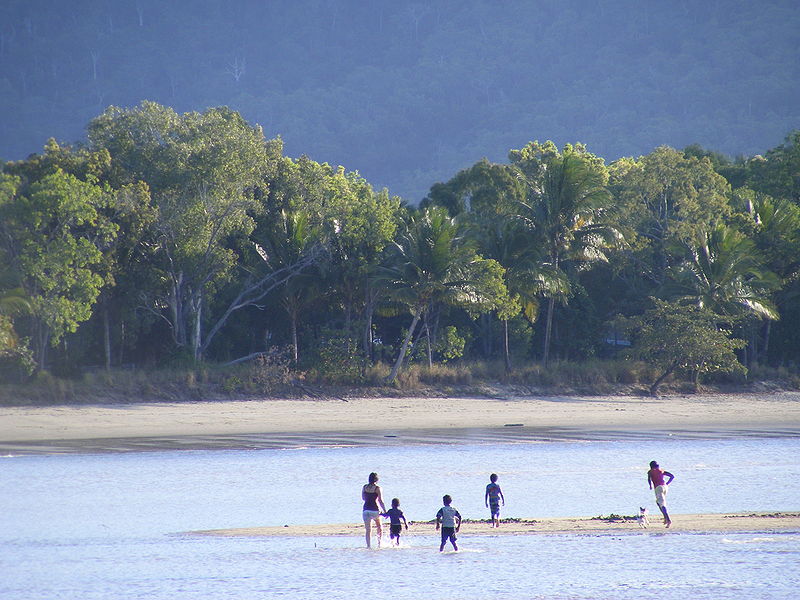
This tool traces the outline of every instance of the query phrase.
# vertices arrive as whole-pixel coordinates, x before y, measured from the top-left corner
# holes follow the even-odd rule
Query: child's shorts
[[[455,527],[444,527],[444,525],[441,529],[441,539],[442,543],[447,542],[449,538],[451,543],[455,543],[457,539],[455,531]]]
[[[390,538],[399,538],[402,530],[402,525],[400,524],[391,524],[390,527]]]

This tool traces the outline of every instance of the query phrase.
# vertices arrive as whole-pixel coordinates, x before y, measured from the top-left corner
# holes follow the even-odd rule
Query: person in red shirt
[[[647,473],[648,484],[650,489],[654,489],[657,503],[658,506],[664,516],[665,527],[670,528],[671,522],[665,503],[665,499],[667,491],[667,486],[671,483],[674,478],[673,474],[660,468],[656,461],[650,461],[650,469]]]

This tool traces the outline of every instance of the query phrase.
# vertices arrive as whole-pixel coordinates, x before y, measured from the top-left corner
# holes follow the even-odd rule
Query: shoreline
[[[707,514],[683,514],[673,515],[671,528],[665,528],[659,516],[649,515],[649,526],[643,529],[633,517],[607,518],[575,517],[503,520],[499,528],[491,528],[488,522],[464,520],[459,535],[468,536],[538,535],[580,534],[589,535],[604,535],[668,533],[751,533],[768,534],[800,531],[800,512],[746,512],[741,513]],[[236,528],[185,532],[188,535],[231,537],[363,537],[365,527],[360,523],[342,524],[294,525]],[[434,539],[437,534],[434,522],[413,522],[401,536],[410,539]],[[388,539],[388,527],[384,523],[384,532]]]
[[[0,459],[29,455],[98,454],[141,452],[163,452],[179,450],[302,450],[314,448],[376,447],[456,444],[500,444],[639,440],[666,440],[691,439],[716,440],[750,438],[800,438],[800,428],[760,429],[749,428],[721,429],[699,428],[674,430],[670,429],[586,429],[565,427],[543,428],[458,428],[415,430],[392,430],[284,433],[152,436],[113,438],[89,438],[19,441],[0,441]]]
[[[613,438],[680,435],[700,437],[800,435],[800,391],[755,394],[684,395],[647,398],[636,396],[530,396],[435,398],[368,398],[297,400],[274,399],[161,403],[133,403],[68,406],[0,407],[0,452],[45,453],[175,449],[288,447],[400,443],[452,443],[460,441],[546,441],[550,439],[588,439],[606,436]]]

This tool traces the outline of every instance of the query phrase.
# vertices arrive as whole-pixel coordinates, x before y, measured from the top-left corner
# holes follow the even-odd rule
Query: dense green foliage
[[[42,154],[1,165],[0,190],[0,373],[5,379],[24,378],[33,367],[70,375],[92,366],[229,364],[251,359],[310,372],[330,381],[374,380],[375,365],[384,365],[384,379],[395,382],[405,365],[503,359],[506,368],[559,361],[615,356],[622,342],[632,341],[634,354],[657,369],[653,390],[676,369],[693,374],[746,370],[757,365],[795,366],[800,359],[798,293],[800,289],[800,206],[796,197],[800,135],[793,131],[779,147],[759,157],[734,161],[696,146],[680,151],[663,146],[644,156],[607,163],[580,143],[563,147],[534,141],[509,152],[508,163],[482,161],[435,185],[419,207],[408,206],[385,190],[376,191],[360,174],[305,158],[284,157],[280,139],[269,140],[230,108],[182,114],[148,101],[132,109],[109,108],[89,123],[89,146],[72,148],[50,141]],[[636,325],[629,341],[619,335],[621,322]],[[223,385],[236,388],[234,376]]]
[[[746,345],[745,341],[730,337],[730,332],[717,327],[718,315],[700,306],[694,305],[685,306],[678,303],[671,304],[663,301],[655,300],[655,307],[631,321],[630,329],[635,341],[635,356],[653,365],[660,371],[649,389],[654,396],[663,380],[677,370],[695,374],[714,372],[746,371],[744,367],[737,359],[734,351]]]
[[[283,136],[289,156],[309,155],[359,171],[379,188],[386,186],[416,204],[434,183],[486,156],[495,162],[535,137],[564,143],[578,138],[607,159],[645,154],[660,143],[680,148],[695,142],[731,155],[764,153],[800,122],[799,17],[796,0],[716,0],[712,2],[645,0],[439,0],[430,3],[417,0],[134,0],[3,0],[0,4],[0,159],[17,160],[39,150],[44,139],[79,140],[86,122],[111,104],[130,108],[147,99],[188,112],[226,105],[263,127],[268,137]]]

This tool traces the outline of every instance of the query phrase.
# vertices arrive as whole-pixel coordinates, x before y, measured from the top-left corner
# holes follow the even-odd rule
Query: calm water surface
[[[360,520],[360,488],[370,471],[379,471],[386,500],[396,495],[410,521],[432,519],[445,492],[453,495],[455,505],[467,518],[486,518],[482,494],[490,472],[498,472],[507,502],[504,515],[533,518],[635,513],[639,504],[657,512],[645,475],[648,461],[655,459],[676,475],[669,497],[671,513],[755,511],[798,511],[800,436],[715,439],[671,438],[601,440],[589,435],[586,440],[511,443],[427,444],[295,449],[224,450],[16,456],[0,460],[0,599],[211,598],[358,598],[378,593],[393,598],[469,599],[542,598],[565,599],[712,598],[796,598],[800,579],[800,532],[772,535],[755,533],[687,534],[654,527],[640,534],[460,537],[462,552],[439,554],[435,533],[429,525],[414,525],[403,549],[365,550],[362,538],[215,538],[187,534],[195,530],[266,525],[355,522]]]

